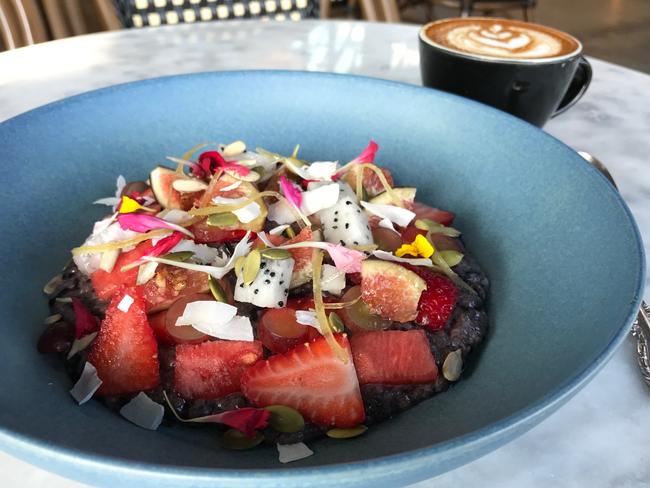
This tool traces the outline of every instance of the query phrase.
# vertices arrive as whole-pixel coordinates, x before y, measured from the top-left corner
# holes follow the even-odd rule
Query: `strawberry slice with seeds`
[[[381,384],[416,384],[433,382],[437,378],[438,370],[430,349],[426,334],[422,329],[414,330],[407,331],[389,330],[357,334],[351,337],[350,342],[355,365],[360,384],[376,383]]]
[[[300,412],[306,420],[320,425],[344,428],[355,426],[365,420],[365,412],[353,360],[343,363],[327,343],[325,338],[321,337],[309,343],[303,344],[285,353],[272,356],[268,359],[257,363],[243,374],[241,384],[243,393],[252,403],[258,406],[281,404],[294,408]],[[337,334],[336,339],[351,357],[350,347],[346,336]]]
[[[245,370],[263,357],[262,343],[258,341],[236,341],[216,340],[197,344],[185,344],[176,346],[176,360],[174,374],[174,387],[177,393],[187,399],[212,399],[217,398],[240,391],[240,379]]]
[[[101,395],[118,395],[155,388],[160,382],[158,354],[158,346],[145,312],[145,305],[141,290],[137,287],[126,289],[114,297],[109,306],[97,337],[92,346],[88,360],[97,370],[97,374],[103,383],[96,394]],[[134,300],[126,312],[118,308],[123,298],[128,295]]]
[[[418,305],[418,314],[415,320],[417,324],[425,327],[430,330],[438,330],[443,328],[449,319],[455,308],[459,293],[458,289],[454,283],[446,277],[423,267],[404,265],[409,269],[420,276],[426,283],[427,287],[422,293]]]

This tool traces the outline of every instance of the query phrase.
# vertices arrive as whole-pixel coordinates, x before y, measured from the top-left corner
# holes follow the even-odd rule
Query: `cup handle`
[[[574,76],[560,104],[551,117],[552,118],[563,113],[570,108],[581,99],[589,86],[592,79],[592,69],[591,65],[584,56],[581,56]]]

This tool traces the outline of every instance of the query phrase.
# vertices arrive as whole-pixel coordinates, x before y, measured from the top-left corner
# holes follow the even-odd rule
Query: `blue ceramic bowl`
[[[2,213],[1,333],[0,444],[4,450],[69,477],[104,486],[206,487],[313,486],[405,484],[449,470],[494,449],[538,423],[568,399],[598,371],[624,337],[639,304],[645,266],[640,238],[629,209],[605,179],[570,149],[529,124],[479,104],[428,89],[359,77],[289,72],[232,72],[163,78],[96,91],[37,109],[0,125],[0,148],[5,209]],[[82,241],[104,210],[90,204],[94,199],[113,194],[116,174],[139,180],[166,155],[178,155],[197,142],[209,140],[240,140],[287,153],[299,142],[305,158],[350,160],[373,137],[381,146],[378,161],[389,166],[400,185],[417,185],[419,199],[455,211],[466,242],[493,281],[489,309],[492,327],[487,342],[466,377],[452,389],[372,429],[364,436],[343,442],[326,438],[311,445],[316,455],[291,465],[280,465],[273,447],[244,452],[221,451],[212,430],[180,426],[152,432],[133,426],[94,401],[78,408],[68,393],[70,382],[56,359],[38,355],[35,346],[47,309],[41,286],[67,262],[70,248]]]

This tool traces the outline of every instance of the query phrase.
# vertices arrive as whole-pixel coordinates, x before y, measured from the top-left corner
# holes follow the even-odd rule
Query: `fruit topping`
[[[398,264],[391,262],[371,259],[362,262],[362,281],[361,285],[362,299],[368,306],[370,311],[384,318],[398,322],[407,322],[415,319],[418,312],[418,304],[421,294],[426,288],[426,282],[415,273]]]
[[[367,305],[361,298],[361,286],[353,286],[342,296],[342,302],[353,302],[351,305],[347,306],[340,311],[340,315],[344,322],[346,328],[353,333],[383,330],[389,328],[393,322],[371,312]]]
[[[444,327],[452,313],[455,307],[459,292],[455,284],[448,278],[423,267],[403,265],[419,276],[426,282],[426,289],[422,293],[419,301],[417,317],[415,318],[415,322],[431,330],[438,330]]]
[[[285,307],[265,310],[260,317],[257,326],[257,333],[259,338],[267,349],[275,353],[283,353],[297,346],[320,336],[317,330],[313,327],[299,323],[296,317],[296,309]]]
[[[319,218],[321,223],[325,241],[348,246],[356,246],[372,244],[373,242],[367,215],[361,208],[358,203],[358,199],[350,187],[344,183],[339,183],[339,191],[340,195],[337,203],[331,207],[320,211],[316,214]]]
[[[185,344],[176,346],[176,361],[174,375],[174,388],[178,394],[187,399],[212,399],[217,398],[240,391],[240,380],[244,371],[259,360],[262,356],[262,344],[258,341],[234,341],[217,340],[198,344]]]
[[[376,383],[381,384],[413,384],[433,382],[437,378],[438,370],[430,349],[426,334],[423,330],[413,330],[406,331],[392,330],[355,334],[350,341],[355,366],[360,384]]]
[[[252,366],[242,375],[242,392],[254,405],[263,406],[282,404],[298,410],[306,420],[323,426],[352,427],[363,422],[365,415],[357,378],[352,360],[345,363],[340,360],[324,338],[319,338],[309,343],[303,344],[283,354],[275,355]],[[349,342],[344,335],[336,335],[336,341],[350,354]]]

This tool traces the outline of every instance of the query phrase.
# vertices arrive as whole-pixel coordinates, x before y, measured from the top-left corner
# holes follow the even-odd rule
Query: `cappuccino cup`
[[[582,44],[574,37],[564,32],[537,24],[500,18],[467,17],[446,19],[429,23],[421,28],[419,34],[420,65],[423,84],[428,87],[439,89],[477,100],[503,110],[541,127],[551,118],[565,111],[577,102],[588,88],[592,75],[591,66],[582,54]]]

